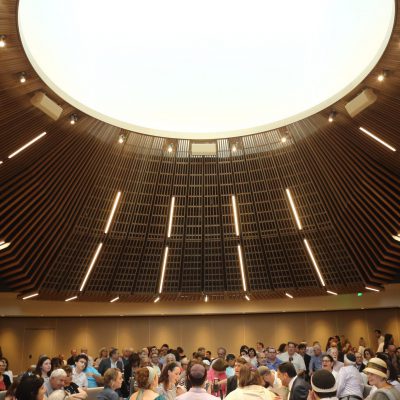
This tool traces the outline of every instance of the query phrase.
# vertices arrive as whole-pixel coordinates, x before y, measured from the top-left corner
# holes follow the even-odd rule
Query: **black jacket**
[[[310,386],[303,378],[299,377],[297,377],[293,383],[293,385],[291,389],[289,399],[287,400],[307,400],[308,394],[309,394]]]

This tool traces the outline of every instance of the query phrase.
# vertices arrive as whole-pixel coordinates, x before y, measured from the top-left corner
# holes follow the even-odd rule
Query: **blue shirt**
[[[271,362],[267,359],[265,365],[267,367],[271,370],[275,370],[276,371],[278,370],[278,366],[283,362],[277,358],[276,358],[274,362],[273,363]]]
[[[94,377],[92,376],[87,376],[88,384],[88,388],[94,388],[98,387],[97,383]],[[86,375],[88,373],[92,373],[95,375],[101,375],[95,368],[91,366],[87,366],[85,370],[83,371]]]
[[[309,367],[309,372],[311,373],[316,371],[322,369],[322,360],[323,356],[322,354],[318,356],[313,355],[310,360]]]

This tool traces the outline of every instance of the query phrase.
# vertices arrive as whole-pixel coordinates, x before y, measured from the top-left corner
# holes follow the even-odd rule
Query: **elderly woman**
[[[258,370],[251,366],[247,365],[243,365],[240,369],[239,374],[239,387],[235,390],[226,396],[225,400],[272,400],[276,397],[274,394],[263,386],[264,382],[259,373]]]
[[[154,368],[150,367],[146,367],[137,369],[136,376],[138,391],[131,396],[130,400],[164,400],[164,396],[158,394],[156,390],[158,385],[158,376]]]
[[[400,400],[400,392],[392,385],[388,381],[388,370],[386,362],[379,358],[371,358],[368,363],[364,371],[367,375],[369,384],[377,388],[370,396],[370,400]]]
[[[121,371],[117,368],[108,368],[104,374],[104,389],[97,395],[97,399],[102,400],[119,400],[119,396],[116,391],[121,388],[122,383],[123,379]]]

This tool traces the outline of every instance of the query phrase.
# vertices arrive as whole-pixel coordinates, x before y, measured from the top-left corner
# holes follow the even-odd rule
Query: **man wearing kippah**
[[[337,387],[335,378],[332,373],[326,370],[322,369],[314,372],[311,378],[311,388],[312,386],[311,395],[309,400],[322,400],[320,399],[329,400],[337,400],[336,393],[336,389]]]
[[[350,353],[344,356],[344,366],[340,369],[337,380],[337,397],[341,400],[363,400],[363,382],[360,373],[356,367],[356,358],[354,354]]]

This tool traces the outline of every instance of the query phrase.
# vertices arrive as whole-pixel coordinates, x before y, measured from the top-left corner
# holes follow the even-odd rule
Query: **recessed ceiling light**
[[[13,153],[8,156],[9,159],[13,158],[14,156],[18,154],[25,149],[40,139],[44,136],[45,136],[47,132],[44,132],[42,133],[36,137],[20,148]]]
[[[329,113],[328,121],[331,123],[335,120],[336,116],[336,112],[335,111],[331,111],[330,115]]]
[[[19,79],[20,83],[25,83],[26,81],[26,74],[25,72],[21,72],[19,75]]]
[[[365,289],[376,292],[380,292],[380,290],[378,290],[378,289],[367,286],[366,285]]]
[[[39,293],[33,293],[35,294],[28,295],[22,298],[24,300],[25,300],[35,297],[39,295]]]
[[[65,302],[69,302],[74,300],[77,299],[77,296],[75,296],[65,299]]]
[[[281,138],[281,142],[284,143],[288,142],[287,141],[287,139],[285,136]]]
[[[204,297],[204,301],[207,302],[208,302],[209,299],[208,296],[209,295],[205,295]]]
[[[293,299],[293,296],[290,294],[289,293],[285,293],[286,296],[292,299]]]
[[[159,296],[155,298],[154,303],[156,303],[160,301],[160,297]]]
[[[113,303],[119,300],[119,296],[116,297],[111,300],[110,299],[110,303]]]
[[[334,295],[338,295],[338,293],[328,290],[327,289],[327,293]]]
[[[250,297],[247,295],[245,295],[245,299],[248,301],[250,301]]]
[[[366,134],[376,141],[383,145],[392,151],[394,151],[395,153],[396,149],[395,148],[384,141],[366,129],[362,127],[359,128],[359,129]]]
[[[10,246],[11,242],[0,241],[0,250],[2,250],[8,248]]]
[[[378,75],[377,80],[380,82],[384,81],[387,76],[388,76],[388,71],[386,70],[384,70]]]
[[[122,132],[119,136],[118,142],[121,144],[125,143],[127,140],[127,134],[123,133]]]
[[[75,114],[70,115],[70,119],[69,117],[70,123],[71,125],[75,125],[78,120],[78,115],[74,113]]]
[[[392,238],[397,241],[400,242],[400,233],[396,234],[398,235],[392,235]]]
[[[6,45],[6,40],[7,36],[5,35],[0,35],[0,48],[4,48]]]

